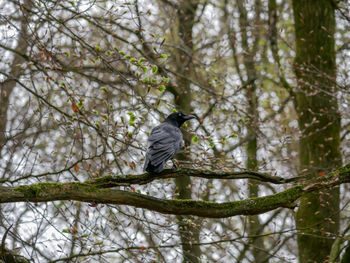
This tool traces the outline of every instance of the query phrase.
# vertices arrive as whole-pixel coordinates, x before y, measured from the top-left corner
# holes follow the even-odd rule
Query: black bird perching
[[[188,120],[195,118],[195,116],[191,115],[187,115],[180,112],[176,112],[171,114],[159,125],[152,129],[151,133],[148,139],[148,146],[144,168],[144,172],[145,171],[152,173],[160,173],[163,169],[164,166],[167,161],[172,159],[182,146],[183,142],[183,137],[180,128],[182,124]]]

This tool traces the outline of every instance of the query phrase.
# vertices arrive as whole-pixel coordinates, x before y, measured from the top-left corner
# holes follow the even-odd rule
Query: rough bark
[[[296,95],[296,102],[299,126],[301,131],[300,142],[300,169],[305,169],[314,177],[320,176],[341,165],[340,142],[340,118],[335,89],[336,68],[335,59],[335,42],[334,38],[335,26],[335,11],[331,1],[325,0],[315,1],[309,0],[305,1],[293,0],[293,6],[295,23],[296,45],[295,70],[298,82],[298,89]],[[296,217],[297,228],[303,233],[298,236],[299,257],[301,262],[324,262],[328,258],[333,240],[324,238],[328,233],[337,234],[339,229],[339,188],[308,194],[302,198]]]

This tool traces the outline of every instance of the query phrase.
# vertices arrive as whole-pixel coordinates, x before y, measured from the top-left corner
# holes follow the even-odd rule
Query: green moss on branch
[[[323,177],[308,183],[291,187],[281,192],[271,195],[238,201],[220,203],[191,200],[175,200],[161,199],[137,193],[108,188],[101,188],[96,182],[88,181],[84,183],[42,183],[12,187],[6,187],[0,186],[0,203],[21,202],[45,202],[63,200],[71,200],[101,204],[108,204],[127,205],[157,211],[161,213],[179,215],[193,215],[205,217],[223,218],[238,215],[252,215],[259,214],[282,207],[293,208],[295,205],[295,201],[303,195],[319,189],[329,188],[342,183],[350,183],[350,164],[340,169]]]

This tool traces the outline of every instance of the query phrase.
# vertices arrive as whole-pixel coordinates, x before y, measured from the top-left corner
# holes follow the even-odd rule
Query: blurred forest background
[[[0,201],[0,235],[2,246],[0,260],[6,261],[6,256],[22,262],[278,262],[350,262],[349,185],[343,184],[306,193],[296,203],[280,204],[273,208],[250,214],[241,209],[234,216],[200,217],[175,213],[159,213],[135,204],[130,206],[98,201],[84,202],[51,198],[34,202],[18,202],[7,193],[15,187],[46,182],[72,183],[98,179],[108,175],[124,178],[131,174],[141,176],[149,132],[170,113],[177,110],[197,115],[183,130],[186,147],[177,157],[180,168],[173,178],[151,180],[147,183],[118,185],[114,188],[132,196],[156,197],[155,202],[161,203],[163,199],[192,199],[220,203],[276,194],[304,180],[320,178],[350,162],[350,78],[350,2],[333,0],[253,0],[158,0],[154,1],[82,0],[1,0],[0,5]],[[259,179],[260,175],[284,178],[278,183]],[[235,179],[220,178],[220,174],[234,172],[241,175]],[[195,172],[204,170],[214,175],[208,179]],[[192,177],[182,171],[192,171]]]

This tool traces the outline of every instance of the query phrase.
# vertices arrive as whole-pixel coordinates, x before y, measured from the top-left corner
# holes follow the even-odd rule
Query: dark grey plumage
[[[186,115],[180,112],[170,114],[160,125],[159,125],[152,129],[151,133],[148,139],[148,146],[144,168],[144,172],[145,171],[152,173],[159,173],[162,171],[165,164],[168,160],[172,159],[182,146],[183,138],[180,128],[183,123],[188,120],[196,117],[192,115]]]

